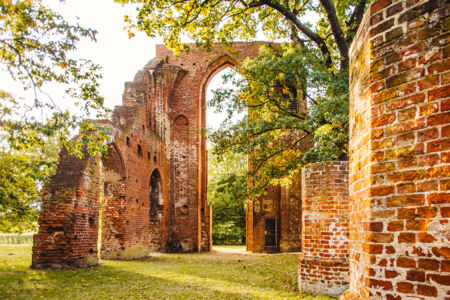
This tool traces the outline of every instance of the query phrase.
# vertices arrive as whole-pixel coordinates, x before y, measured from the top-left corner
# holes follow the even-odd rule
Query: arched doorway
[[[125,198],[125,181],[126,175],[123,160],[117,147],[114,143],[108,146],[108,154],[102,157],[101,161],[103,173],[102,175],[103,183],[103,188],[101,200],[101,208],[100,212],[101,226],[100,234],[101,238],[101,247],[100,256],[104,259],[117,259],[124,243],[123,236],[123,220],[118,213],[123,205]]]
[[[156,220],[160,217],[158,214],[160,207],[163,203],[162,202],[162,198],[161,194],[162,190],[161,183],[161,177],[159,172],[156,168],[152,173],[150,179],[150,207],[149,216],[151,220]]]
[[[212,209],[212,240],[214,245],[221,245],[226,244],[241,245],[245,244],[246,236],[246,229],[245,196],[247,188],[248,159],[245,154],[229,152],[224,155],[216,155],[212,150],[215,145],[213,141],[208,138],[209,134],[246,119],[247,112],[235,113],[228,120],[228,114],[226,109],[217,110],[216,103],[210,103],[216,95],[216,90],[221,95],[235,92],[239,90],[239,85],[245,82],[244,78],[235,68],[230,62],[226,62],[213,72],[205,87],[206,95],[205,100],[207,104],[206,111],[206,118],[205,122],[207,129],[207,151],[206,155],[207,163],[207,200]],[[232,101],[232,97],[226,97],[229,99],[224,102]]]
[[[150,177],[149,188],[149,223],[150,251],[156,251],[161,249],[162,245],[162,238],[161,240],[162,233],[163,209],[164,211],[163,195],[162,182],[160,173],[158,169],[155,169],[152,173]]]

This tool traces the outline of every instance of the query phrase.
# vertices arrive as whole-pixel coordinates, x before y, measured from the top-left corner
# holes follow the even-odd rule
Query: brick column
[[[379,0],[371,5],[366,14],[350,49],[351,64],[350,71],[350,137],[350,292],[347,296],[367,299],[422,299],[426,297],[444,299],[450,298],[450,139],[450,84],[449,34],[450,24],[448,0]]]
[[[91,266],[98,263],[97,243],[98,239],[98,218],[100,171],[100,159],[87,155],[82,159],[69,155],[64,148],[60,155],[58,168],[56,173],[48,184],[44,187],[42,199],[42,207],[39,219],[39,232],[34,236],[32,262],[33,268],[58,268]]]
[[[320,294],[340,295],[348,286],[348,163],[344,161],[331,161],[312,164],[305,167],[303,171],[303,187],[302,192],[303,196],[302,209],[303,214],[302,223],[302,253],[299,257],[299,291]]]

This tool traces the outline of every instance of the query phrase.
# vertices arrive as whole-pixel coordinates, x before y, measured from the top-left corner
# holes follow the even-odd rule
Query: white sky
[[[145,33],[135,32],[136,36],[130,39],[124,28],[124,14],[133,15],[136,11],[134,7],[129,5],[123,6],[111,0],[74,0],[61,3],[57,0],[45,0],[46,5],[62,14],[71,23],[79,22],[82,26],[98,30],[97,43],[84,40],[80,41],[75,56],[88,59],[102,66],[102,77],[100,91],[105,100],[105,106],[111,108],[122,103],[122,95],[125,82],[133,80],[136,73],[144,67],[155,55],[155,45],[163,43],[162,38],[149,38]],[[16,96],[28,99],[32,98],[31,92],[25,93],[20,85],[12,80],[6,72],[0,72],[0,89],[10,92]],[[62,89],[50,84],[44,87],[44,91],[50,94],[61,107],[66,107],[67,103],[71,103],[70,98],[64,95]],[[216,114],[209,108],[207,118],[209,127],[217,128],[225,116]],[[208,87],[208,95],[211,95],[211,89],[221,85],[222,81],[221,77],[223,73],[221,72],[214,77]]]
[[[133,80],[135,74],[145,66],[155,55],[155,45],[164,43],[161,38],[149,38],[145,33],[137,32],[135,38],[129,39],[127,33],[124,29],[124,15],[136,15],[136,7],[129,5],[123,6],[114,2],[114,0],[68,0],[61,4],[59,0],[43,0],[46,5],[62,14],[71,23],[77,22],[86,27],[96,29],[98,33],[96,43],[83,40],[78,44],[78,48],[75,54],[77,57],[89,59],[102,66],[103,79],[101,81],[100,91],[105,100],[105,106],[111,108],[122,103],[122,95],[125,82]],[[0,88],[15,95],[27,99],[31,99],[33,95],[24,93],[22,87],[11,79],[8,74],[0,71]],[[72,100],[65,96],[62,89],[56,85],[50,84],[43,89],[52,96],[60,107],[70,107]],[[219,126],[224,117],[214,114],[210,108],[207,115],[207,126],[215,128]],[[208,95],[212,95],[210,90],[222,85],[221,72],[214,77],[208,87]]]

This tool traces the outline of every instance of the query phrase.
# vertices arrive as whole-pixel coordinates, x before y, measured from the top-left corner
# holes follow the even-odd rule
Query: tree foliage
[[[287,183],[290,175],[304,163],[346,158],[348,145],[348,73],[349,61],[348,50],[370,0],[170,0],[116,0],[116,2],[137,4],[139,13],[136,19],[126,18],[129,30],[142,30],[152,37],[159,35],[176,54],[190,50],[182,41],[185,36],[209,49],[215,43],[227,43],[237,40],[254,40],[264,35],[267,40],[281,41],[282,45],[262,48],[257,58],[246,61],[237,69],[247,80],[233,79],[238,87],[237,91],[218,89],[210,104],[220,110],[225,110],[231,116],[234,112],[248,110],[248,117],[234,124],[227,123],[210,136],[216,145],[214,151],[215,155],[223,155],[228,151],[250,155],[250,173],[253,179],[251,194],[259,194],[270,183]],[[300,147],[306,140],[311,142],[311,149],[305,150]]]
[[[293,174],[298,167],[306,163],[346,158],[348,137],[347,133],[348,111],[346,83],[327,72],[317,72],[322,65],[300,47],[286,44],[276,48],[262,47],[258,56],[255,60],[247,60],[237,69],[244,78],[235,76],[233,72],[225,74],[224,81],[233,81],[234,89],[217,89],[208,104],[220,111],[228,111],[228,118],[223,126],[210,134],[209,138],[215,146],[212,152],[219,156],[231,151],[249,155],[251,168],[249,173],[253,179],[252,194],[263,193],[268,183],[289,183],[287,175]],[[235,111],[247,111],[249,116],[235,123],[231,122]],[[315,92],[315,98],[305,95],[305,85]],[[304,109],[305,97],[311,102],[309,109]],[[329,88],[332,84],[337,90]]]
[[[245,243],[245,229],[246,225],[245,216],[245,201],[247,197],[247,157],[243,154],[228,152],[220,157],[210,154],[208,158],[208,201],[212,208],[213,214],[213,234],[212,232],[213,243],[217,245],[224,244],[241,244]]]
[[[13,150],[6,146],[0,147],[0,232],[28,232],[35,231],[37,227],[37,220],[41,203],[39,190],[48,179],[55,171],[57,163],[59,149],[59,145],[52,139],[48,139],[42,147],[36,147],[30,152]],[[1,142],[5,142],[5,137],[2,136]]]
[[[61,141],[72,153],[81,156],[83,146],[87,144],[91,153],[104,151],[105,129],[94,130],[99,126],[85,119],[91,117],[99,118],[104,115],[103,99],[100,95],[98,89],[101,76],[99,66],[88,60],[74,58],[74,52],[80,39],[84,38],[95,41],[96,31],[68,22],[59,14],[44,5],[41,0],[0,0],[0,68],[6,72],[26,90],[31,91],[32,99],[22,99],[12,95],[7,86],[0,86],[0,104],[1,130],[7,133],[9,146],[20,151],[38,145],[42,145],[48,137],[54,137]],[[76,101],[74,105],[62,109],[61,100],[44,91],[48,83],[56,84],[63,88],[66,94]],[[80,139],[71,139],[73,132],[80,127]]]
[[[45,6],[42,0],[0,0],[0,68],[23,87],[25,96],[21,97],[13,94],[3,82],[0,87],[0,230],[17,232],[35,230],[40,202],[39,190],[55,169],[59,148],[62,144],[73,154],[81,156],[85,147],[92,155],[106,151],[105,142],[108,132],[87,118],[102,118],[107,111],[103,106],[103,99],[98,90],[101,75],[99,66],[88,60],[76,58],[74,53],[80,40],[85,39],[95,41],[97,31],[67,22],[60,14]],[[74,103],[63,105],[62,100],[47,92],[49,85],[60,87]],[[73,138],[74,132],[79,132],[77,138]]]
[[[329,67],[334,63],[339,62],[344,69],[348,67],[348,48],[362,19],[368,0],[234,0],[114,0],[120,3],[139,3],[139,13],[135,21],[125,18],[131,27],[137,27],[144,31],[151,37],[162,36],[165,43],[177,53],[185,49],[186,45],[181,42],[181,38],[186,35],[198,43],[209,47],[216,42],[229,42],[233,40],[247,40],[256,38],[259,32],[263,31],[267,37],[274,39],[289,39],[302,45],[322,56],[325,64]],[[307,20],[311,15],[315,15],[315,24]]]

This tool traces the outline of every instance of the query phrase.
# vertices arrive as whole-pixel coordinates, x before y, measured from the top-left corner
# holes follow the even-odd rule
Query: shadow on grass
[[[62,270],[33,270],[29,268],[31,260],[31,249],[14,247],[4,248],[0,247],[0,299],[35,299],[39,298],[50,299],[301,299],[300,295],[291,289],[297,285],[290,280],[296,280],[296,256],[262,257],[249,257],[241,255],[219,256],[213,254],[158,254],[149,259],[141,261],[103,261],[101,266],[88,269]]]
[[[218,255],[213,253],[209,254],[168,254],[158,255],[156,258],[161,264],[165,272],[174,272],[179,274],[198,278],[202,278],[208,281],[225,281],[231,284],[240,285],[244,288],[263,289],[281,293],[292,293],[297,291],[297,255],[279,255],[275,256],[265,255],[232,254],[228,255]],[[142,261],[137,263],[144,264],[148,263],[152,264],[152,261]]]
[[[58,270],[40,271],[27,269],[14,272],[3,272],[0,268],[0,299],[35,299],[39,298],[50,299],[254,299],[253,297],[240,293],[224,292],[193,284],[151,276],[116,268],[109,266],[101,266],[84,270]]]

